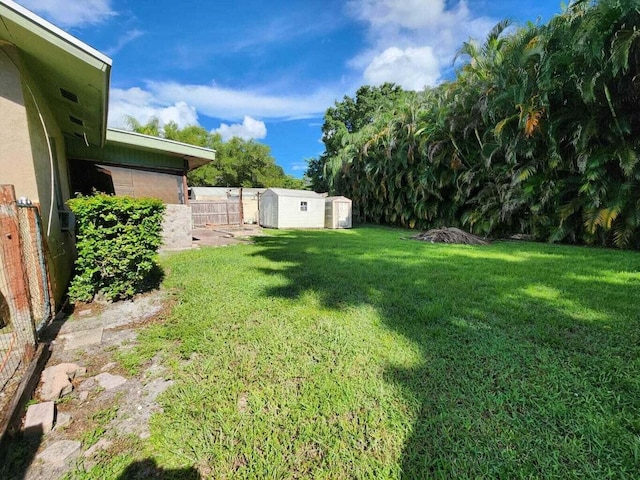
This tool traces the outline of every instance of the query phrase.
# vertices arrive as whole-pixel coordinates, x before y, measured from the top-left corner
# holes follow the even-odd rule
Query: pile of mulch
[[[489,241],[473,234],[465,232],[455,227],[446,227],[442,228],[432,229],[410,237],[412,239],[434,243],[466,244],[473,245],[489,245]]]

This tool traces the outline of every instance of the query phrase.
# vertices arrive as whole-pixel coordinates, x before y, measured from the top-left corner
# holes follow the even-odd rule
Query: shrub
[[[91,196],[82,196],[68,201],[68,205],[76,216],[77,234],[77,258],[75,264],[75,275],[71,282],[69,294],[72,301],[91,301],[98,293],[111,301],[128,298],[144,290],[152,273],[157,266],[156,261],[157,251],[162,241],[162,220],[165,207],[160,200],[110,196],[105,194],[98,194]]]

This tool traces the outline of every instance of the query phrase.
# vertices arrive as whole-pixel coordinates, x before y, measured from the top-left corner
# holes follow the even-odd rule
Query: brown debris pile
[[[469,244],[472,245],[486,245],[490,243],[487,240],[454,227],[443,227],[445,228],[432,229],[418,234],[411,237],[413,239],[435,243]]]

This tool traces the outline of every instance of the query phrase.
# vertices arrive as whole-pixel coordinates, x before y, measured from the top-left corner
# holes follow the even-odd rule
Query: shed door
[[[345,202],[338,202],[338,228],[349,228],[349,204]]]

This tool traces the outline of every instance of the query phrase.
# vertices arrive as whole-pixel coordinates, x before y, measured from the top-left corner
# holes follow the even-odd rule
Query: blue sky
[[[113,59],[109,113],[109,125],[123,128],[123,115],[131,115],[144,123],[153,115],[163,122],[176,121],[179,125],[198,124],[227,138],[234,135],[251,138],[270,146],[277,163],[288,173],[300,177],[306,168],[305,159],[318,156],[324,149],[320,140],[323,114],[335,101],[354,94],[359,86],[394,82],[410,90],[438,84],[451,68],[451,59],[462,43],[471,37],[481,39],[501,19],[510,18],[517,23],[545,21],[561,11],[561,0],[279,0],[275,1],[113,0],[16,0],[21,4],[109,56]]]

